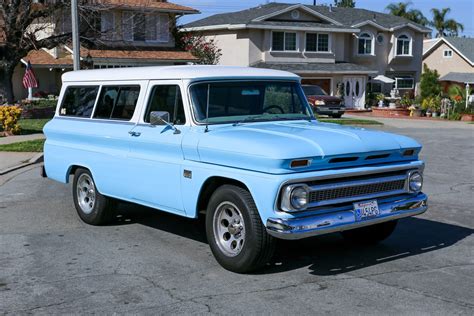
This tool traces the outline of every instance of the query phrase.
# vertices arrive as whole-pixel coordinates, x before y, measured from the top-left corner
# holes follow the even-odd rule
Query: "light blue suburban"
[[[318,122],[314,117],[301,90],[299,77],[290,73],[259,69],[211,66],[172,66],[71,72],[63,75],[63,85],[55,117],[45,127],[44,167],[47,177],[65,183],[74,175],[73,189],[74,201],[79,215],[85,222],[98,225],[113,219],[114,201],[123,200],[191,218],[204,214],[206,218],[206,232],[211,249],[219,263],[227,269],[238,272],[247,272],[261,267],[271,258],[275,238],[296,239],[334,232],[342,232],[349,241],[360,243],[374,243],[388,237],[393,230],[397,219],[424,213],[427,208],[427,196],[421,192],[424,163],[417,158],[422,146],[411,138],[378,131]]]

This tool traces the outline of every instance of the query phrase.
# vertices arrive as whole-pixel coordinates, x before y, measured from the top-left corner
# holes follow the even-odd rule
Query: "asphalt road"
[[[295,242],[281,242],[273,262],[259,274],[239,275],[223,270],[213,258],[206,242],[202,222],[188,220],[134,205],[124,204],[119,207],[117,221],[108,227],[92,227],[81,222],[75,212],[71,196],[71,186],[40,178],[38,167],[27,169],[0,180],[0,314],[128,313],[151,314],[324,314],[423,314],[446,315],[474,313],[474,194],[474,125],[422,122],[386,121],[389,125],[378,129],[397,132],[417,138],[425,145],[422,157],[426,160],[425,190],[430,196],[430,210],[419,217],[402,220],[394,234],[382,244],[367,248],[348,245],[337,234]]]

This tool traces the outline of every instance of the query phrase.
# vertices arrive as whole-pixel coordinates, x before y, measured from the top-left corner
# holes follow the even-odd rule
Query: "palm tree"
[[[431,26],[437,31],[436,37],[449,36],[458,36],[459,32],[464,30],[464,26],[460,23],[453,19],[446,19],[446,15],[450,12],[450,8],[444,8],[440,10],[433,8],[431,11],[433,15],[433,20],[428,24]]]
[[[402,17],[424,26],[428,24],[428,20],[425,17],[420,10],[414,9],[410,9],[408,8],[412,5],[411,1],[410,1],[405,2],[391,3],[385,8],[393,15]]]

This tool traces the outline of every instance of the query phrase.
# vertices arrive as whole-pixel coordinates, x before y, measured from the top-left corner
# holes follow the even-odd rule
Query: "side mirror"
[[[150,114],[150,124],[153,125],[169,125],[170,117],[170,116],[169,112],[163,111],[152,111]]]

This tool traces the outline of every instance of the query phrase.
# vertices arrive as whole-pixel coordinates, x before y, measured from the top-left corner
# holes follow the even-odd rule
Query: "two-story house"
[[[175,65],[193,62],[197,59],[189,52],[176,50],[173,33],[177,16],[188,14],[195,14],[200,12],[192,8],[171,3],[166,0],[88,0],[91,10],[94,14],[89,22],[82,19],[81,23],[94,23],[96,29],[93,48],[81,48],[80,55],[82,62],[93,68],[107,68],[158,65]],[[14,94],[17,99],[26,97],[27,91],[21,86],[21,79],[24,73],[24,64],[30,60],[40,85],[35,91],[42,91],[50,93],[57,93],[61,85],[61,76],[64,71],[72,70],[72,57],[74,53],[71,45],[65,45],[49,50],[43,49],[32,51],[22,60],[23,64],[17,67],[14,77]],[[71,32],[71,17],[69,9],[59,13],[60,19],[54,17],[47,21],[37,21],[48,26],[42,28],[43,36],[66,33]]]
[[[424,41],[423,62],[431,69],[436,69],[440,76],[440,80],[446,92],[450,85],[455,84],[465,87],[466,83],[474,88],[474,38],[448,37],[443,37]]]
[[[387,93],[393,88],[399,89],[400,93],[413,92],[420,77],[422,65],[421,61],[424,35],[432,30],[400,17],[362,9],[298,4],[271,3],[241,11],[215,15],[184,25],[183,31],[198,32],[214,40],[222,51],[221,64],[228,65],[250,66],[291,71],[303,77],[303,83],[319,85],[329,93],[336,94],[343,91],[346,106],[350,108],[362,109],[365,105],[366,88],[368,83],[373,83],[373,88]]]

